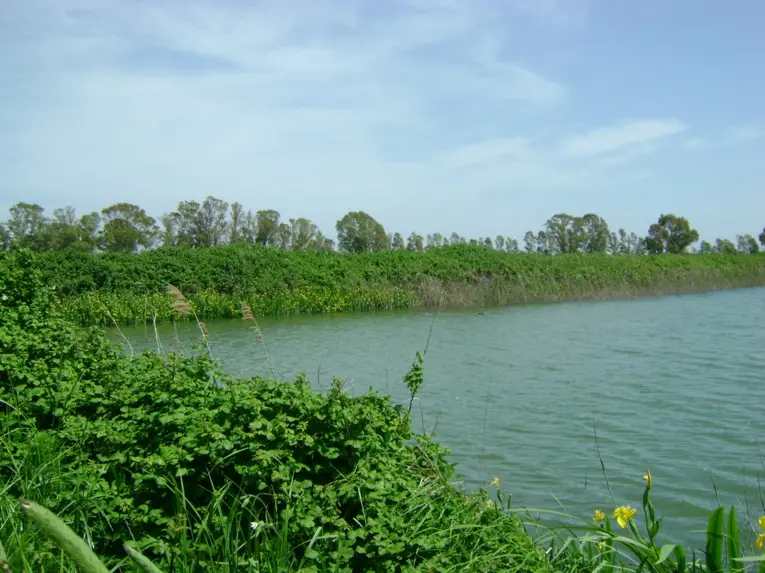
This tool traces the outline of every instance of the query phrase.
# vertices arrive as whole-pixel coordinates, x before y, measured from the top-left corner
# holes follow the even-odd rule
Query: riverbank
[[[52,509],[112,567],[125,566],[124,541],[154,560],[161,570],[358,571],[555,571],[553,561],[527,533],[516,515],[505,511],[483,491],[470,495],[458,486],[445,449],[428,436],[412,432],[410,410],[373,391],[353,397],[339,380],[325,393],[314,392],[304,376],[292,381],[237,379],[227,375],[208,352],[189,357],[153,351],[131,356],[106,340],[100,328],[80,328],[60,316],[53,306],[53,289],[45,286],[30,253],[0,254],[0,380],[3,392],[0,473],[4,486],[0,501],[0,560],[7,557],[11,571],[75,569],[41,528],[27,526],[19,496]],[[416,360],[405,380],[414,398],[423,383],[422,361]]]
[[[257,317],[312,313],[402,309],[418,307],[490,306],[550,301],[622,298],[649,295],[672,294],[765,285],[765,255],[672,255],[642,256],[509,254],[478,246],[460,245],[419,252],[399,251],[359,254],[308,251],[290,252],[245,245],[232,245],[203,249],[158,249],[135,255],[48,252],[35,259],[47,282],[57,288],[57,307],[62,314],[81,325],[129,324],[176,319],[173,296],[166,291],[169,284],[183,292],[199,320],[242,317],[242,303],[246,303]]]
[[[0,477],[5,485],[0,500],[0,567],[15,571],[76,570],[48,530],[27,522],[24,514],[35,509],[19,496],[52,509],[114,570],[127,570],[123,542],[149,556],[162,571],[190,571],[438,571],[581,572],[597,570],[722,571],[724,536],[731,559],[752,545],[720,511],[709,517],[706,565],[692,561],[681,547],[655,543],[660,524],[650,500],[651,474],[647,473],[641,514],[628,505],[596,510],[593,517],[555,516],[569,521],[568,527],[543,526],[512,506],[498,479],[486,475],[485,487],[473,494],[463,490],[445,449],[430,436],[414,433],[409,409],[374,391],[353,397],[338,378],[326,392],[315,392],[303,375],[289,382],[261,378],[237,379],[227,375],[207,349],[188,357],[156,350],[133,355],[105,339],[102,329],[78,327],[55,311],[53,289],[45,284],[30,253],[0,254],[0,381],[2,385]],[[403,381],[410,394],[410,404],[426,382],[424,359],[419,353]]]

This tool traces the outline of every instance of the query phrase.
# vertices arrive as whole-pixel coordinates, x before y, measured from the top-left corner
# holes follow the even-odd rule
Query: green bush
[[[765,284],[765,255],[697,255],[613,256],[599,254],[550,256],[523,254],[509,254],[479,246],[457,245],[419,252],[397,251],[358,254],[306,251],[290,252],[250,245],[230,245],[201,249],[160,248],[139,254],[91,254],[72,251],[42,252],[35,260],[47,284],[56,287],[58,308],[69,318],[84,325],[107,325],[172,319],[171,298],[164,293],[167,283],[178,287],[188,298],[201,319],[240,316],[241,303],[246,301],[257,315],[271,315],[389,309],[441,304],[508,304],[538,300],[554,300],[654,294]]]
[[[303,570],[384,571],[419,569],[494,570],[549,570],[543,551],[526,535],[517,519],[487,505],[485,494],[467,495],[452,486],[453,468],[446,460],[446,451],[428,437],[413,434],[408,410],[371,390],[358,398],[348,394],[337,379],[326,394],[315,393],[303,376],[290,383],[260,378],[237,380],[224,374],[207,352],[191,357],[154,352],[128,357],[94,328],[80,328],[57,315],[53,288],[44,284],[42,273],[30,252],[0,254],[0,384],[4,401],[2,418],[5,453],[0,458],[0,474],[7,485],[6,496],[24,496],[49,508],[95,544],[100,555],[123,560],[122,542],[133,539],[138,549],[165,566],[218,570],[214,538],[204,532],[223,530],[239,532],[233,552],[242,565],[255,550],[252,523],[280,529],[292,563],[302,563]],[[54,552],[44,545],[35,550],[40,567],[53,565]],[[240,510],[217,514],[220,500]]]

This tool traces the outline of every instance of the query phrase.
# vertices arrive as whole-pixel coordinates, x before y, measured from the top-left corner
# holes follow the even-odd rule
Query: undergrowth
[[[495,305],[593,298],[624,297],[760,285],[765,285],[765,255],[700,255],[614,256],[597,254],[549,256],[523,253],[509,254],[478,246],[457,245],[420,252],[398,251],[357,254],[308,251],[290,252],[250,245],[231,245],[200,249],[159,248],[139,254],[94,254],[64,251],[42,253],[34,260],[46,283],[56,287],[59,312],[82,325],[108,325],[173,320],[172,296],[165,291],[167,283],[182,291],[201,319],[241,317],[241,305],[244,301],[257,316],[394,309],[416,307]]]

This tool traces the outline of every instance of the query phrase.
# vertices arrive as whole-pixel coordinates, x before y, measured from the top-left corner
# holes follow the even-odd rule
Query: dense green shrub
[[[612,256],[599,254],[550,256],[523,254],[509,254],[479,246],[457,245],[420,252],[398,251],[359,254],[307,251],[290,252],[250,245],[232,245],[201,249],[162,248],[138,254],[91,254],[72,251],[44,252],[36,260],[46,282],[57,289],[60,310],[76,322],[89,326],[171,319],[171,299],[163,292],[168,283],[178,287],[188,298],[202,319],[240,316],[241,303],[246,301],[257,315],[268,315],[404,308],[425,305],[511,304],[520,302],[656,294],[765,284],[765,255],[704,255]]]
[[[149,352],[130,358],[93,328],[82,329],[60,318],[53,308],[53,288],[45,286],[33,256],[24,251],[0,256],[0,386],[3,398],[2,430],[6,452],[0,459],[0,474],[12,496],[38,494],[38,500],[96,542],[100,555],[122,556],[122,541],[134,539],[141,550],[168,565],[188,557],[180,539],[204,528],[217,493],[228,489],[250,512],[239,514],[235,527],[247,532],[254,523],[282,523],[293,556],[308,564],[306,570],[387,571],[421,568],[435,570],[481,561],[480,570],[548,570],[545,555],[522,530],[517,519],[488,506],[483,495],[468,496],[450,485],[453,469],[446,461],[446,451],[429,438],[412,433],[408,410],[371,390],[358,398],[347,394],[338,379],[326,394],[314,393],[303,376],[291,383],[261,379],[237,380],[226,375],[208,354],[188,357]],[[35,462],[55,450],[55,472],[34,480],[18,479],[26,468],[50,467]],[[198,568],[217,570],[201,545],[195,547]],[[178,507],[178,498],[168,492],[181,490],[183,502],[201,510],[191,518]],[[22,483],[49,483],[45,490],[26,491]],[[253,548],[243,543],[243,553]]]

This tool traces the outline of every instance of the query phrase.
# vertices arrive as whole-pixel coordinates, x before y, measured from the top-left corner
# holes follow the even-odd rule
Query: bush
[[[83,329],[59,317],[53,308],[54,288],[44,285],[43,274],[33,256],[23,251],[0,255],[0,381],[4,398],[3,423],[5,455],[0,458],[0,474],[8,485],[7,495],[33,497],[94,542],[101,555],[122,559],[122,542],[133,539],[142,552],[172,568],[191,562],[195,568],[218,570],[214,531],[237,531],[233,553],[240,564],[246,564],[258,540],[251,532],[261,524],[280,532],[291,563],[302,563],[305,570],[383,571],[481,566],[477,570],[548,570],[545,555],[524,532],[518,520],[487,504],[485,494],[467,495],[452,486],[453,468],[446,460],[447,452],[427,436],[413,434],[408,411],[373,391],[352,398],[337,379],[326,394],[314,393],[304,375],[289,383],[259,378],[240,380],[226,376],[207,352],[191,357],[154,352],[128,357],[93,328]],[[43,544],[34,550],[40,566],[53,567],[53,553]]]

